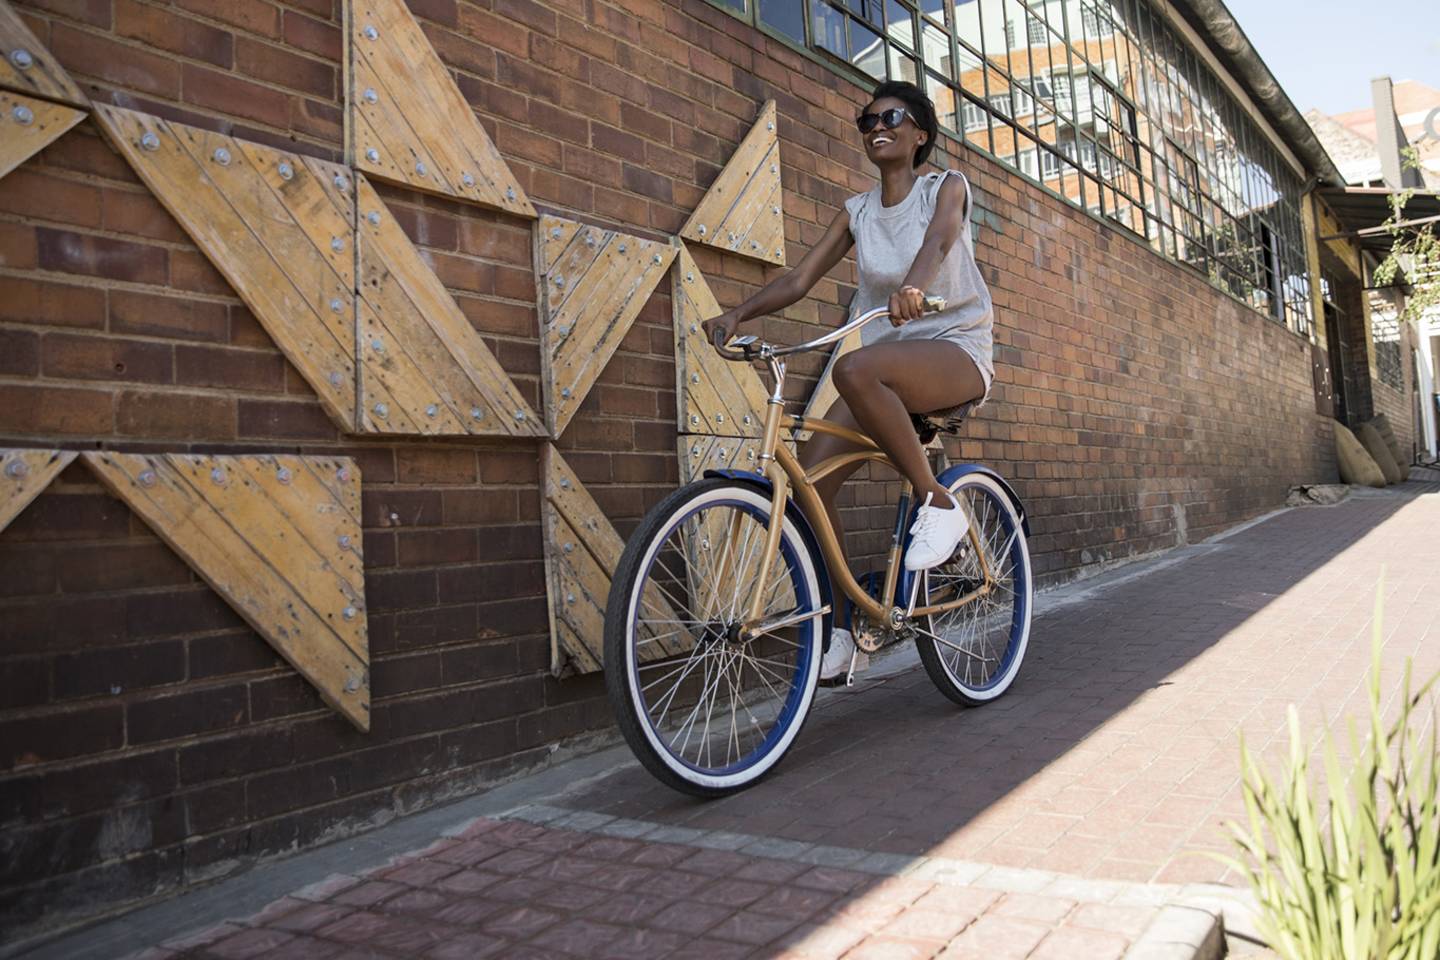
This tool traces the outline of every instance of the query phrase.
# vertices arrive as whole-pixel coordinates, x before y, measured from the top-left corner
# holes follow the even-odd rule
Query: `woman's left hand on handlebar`
[[[913,286],[904,286],[890,296],[889,301],[890,320],[893,326],[900,326],[913,320],[919,319],[924,315],[925,301],[925,295],[923,291]]]

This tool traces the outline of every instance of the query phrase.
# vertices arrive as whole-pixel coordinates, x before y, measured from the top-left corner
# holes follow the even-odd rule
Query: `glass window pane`
[[[926,72],[926,91],[934,103],[938,120],[941,126],[953,131],[960,129],[955,115],[956,109],[956,96],[952,87],[939,77],[934,74]]]
[[[889,79],[906,81],[918,85],[918,75],[916,61],[896,47],[888,47],[890,66]]]
[[[761,22],[775,29],[798,43],[805,43],[803,5],[790,0],[759,0],[759,14]]]
[[[951,79],[955,79],[951,55],[950,39],[947,32],[926,21],[922,27],[922,42],[921,55],[927,67],[938,72]]]
[[[846,39],[846,26],[848,18],[824,0],[815,0],[812,4],[814,40],[816,46],[839,57],[848,59],[848,47]]]
[[[937,23],[943,25],[945,21],[945,9],[947,5],[946,0],[921,0],[919,5],[921,13],[932,19]]]
[[[851,50],[849,60],[860,70],[877,79],[882,79],[886,76],[885,59],[886,46],[879,34],[853,19],[849,22]]]
[[[890,39],[902,44],[908,49],[915,49],[915,37],[913,17],[910,10],[895,0],[887,0],[886,9],[886,31]]]

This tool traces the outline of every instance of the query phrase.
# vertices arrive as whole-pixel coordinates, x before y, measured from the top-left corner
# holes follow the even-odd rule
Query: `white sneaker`
[[[954,506],[950,510],[930,506],[932,494],[927,494],[925,501],[918,509],[916,519],[910,529],[912,539],[904,557],[905,568],[909,571],[927,570],[948,560],[968,532],[968,515],[951,494],[950,499]]]
[[[855,671],[858,672],[868,667],[869,659],[868,654],[862,651],[857,652],[851,631],[841,628],[832,629],[830,646],[822,661],[819,679],[826,680],[845,674],[850,668],[853,655]]]

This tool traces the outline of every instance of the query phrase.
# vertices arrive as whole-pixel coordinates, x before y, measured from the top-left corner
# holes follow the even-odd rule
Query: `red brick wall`
[[[0,182],[0,444],[168,451],[347,453],[361,462],[374,701],[371,734],[354,733],[149,531],[77,465],[0,536],[0,925],[29,932],[201,880],[431,804],[543,759],[548,743],[608,725],[599,678],[550,679],[534,444],[349,440],[339,435],[309,390],[221,278],[87,121]],[[957,149],[983,210],[979,255],[999,308],[997,399],[970,426],[956,453],[989,462],[1014,479],[1033,514],[1035,568],[1045,580],[1207,535],[1277,504],[1290,483],[1334,479],[1328,425],[1313,413],[1307,347],[1297,338],[1173,264],[980,157]],[[661,237],[679,229],[767,97],[779,100],[789,254],[797,261],[847,195],[870,184],[849,123],[862,92],[698,0],[411,0],[428,33],[538,207]],[[20,0],[24,18],[92,97],[338,160],[341,155],[340,0]],[[662,285],[559,444],[622,534],[676,482],[669,302]],[[392,208],[534,405],[539,405],[534,291],[527,223],[387,188]],[[854,279],[848,263],[765,332],[783,340],[840,319]],[[846,514],[856,555],[877,552],[890,522],[883,483],[857,488]],[[768,275],[760,266],[700,249],[696,257],[723,303],[734,303]],[[803,399],[822,360],[796,364],[795,399]]]

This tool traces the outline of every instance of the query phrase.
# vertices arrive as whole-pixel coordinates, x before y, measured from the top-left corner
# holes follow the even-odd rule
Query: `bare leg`
[[[836,497],[845,480],[859,468],[859,463],[835,471],[820,480],[813,486],[823,504],[841,552],[845,552],[843,527],[835,503]],[[802,466],[808,470],[829,457],[860,449],[846,440],[826,434],[816,433],[799,450],[799,460]],[[825,415],[825,419],[844,427],[854,430],[860,429],[844,400],[836,401]],[[830,570],[831,584],[838,584],[839,571]]]
[[[936,479],[911,422],[909,415],[949,409],[982,396],[985,383],[973,360],[958,345],[947,341],[913,340],[873,344],[846,355],[836,363],[833,376],[840,395],[863,432],[875,440],[909,481],[920,498],[933,493],[932,506],[948,509],[952,505],[947,493]]]

